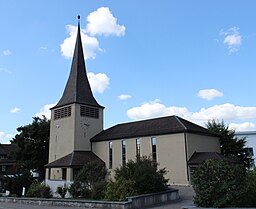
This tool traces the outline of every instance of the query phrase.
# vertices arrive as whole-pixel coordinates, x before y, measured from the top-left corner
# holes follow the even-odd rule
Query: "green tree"
[[[138,195],[163,191],[167,189],[167,184],[168,180],[164,177],[167,172],[165,168],[161,169],[157,169],[157,163],[151,159],[146,157],[138,157],[135,161],[129,160],[126,164],[115,170],[115,181],[110,181],[107,187],[106,199],[115,200],[122,200],[127,197],[133,195]],[[127,194],[124,194],[124,192],[119,192],[122,191],[123,185],[126,185],[125,191],[127,191]]]
[[[17,161],[17,167],[20,172],[29,171],[33,170],[39,173],[39,181],[43,180],[45,176],[45,172],[44,165],[48,163],[49,144],[50,130],[50,121],[45,118],[34,117],[32,123],[24,126],[18,127],[17,130],[19,132],[11,142],[17,145],[18,149],[16,153],[14,153],[14,157]]]
[[[193,172],[192,184],[196,194],[194,198],[194,202],[197,206],[202,207],[211,207],[215,208],[224,207],[235,207],[242,206],[245,194],[246,180],[246,171],[244,167],[240,164],[233,164],[229,161],[225,160],[207,160],[201,165]]]
[[[241,138],[237,138],[235,135],[235,131],[230,129],[227,125],[226,126],[222,120],[221,122],[214,120],[209,120],[206,125],[209,131],[220,136],[220,141],[221,153],[225,156],[231,158],[235,160],[239,160],[246,168],[250,168],[252,164],[252,159],[249,152],[246,150],[245,146],[246,142],[246,138],[245,137]]]
[[[69,192],[74,198],[80,197],[81,198],[85,198],[100,199],[104,197],[104,193],[106,185],[106,179],[107,171],[104,164],[103,163],[95,162],[86,163],[83,167],[74,178],[74,182],[70,185]]]

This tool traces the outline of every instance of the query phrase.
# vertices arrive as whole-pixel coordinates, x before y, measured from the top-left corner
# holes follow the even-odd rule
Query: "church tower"
[[[74,152],[91,152],[91,146],[90,139],[103,130],[103,113],[104,107],[98,104],[92,93],[92,91],[87,77],[80,31],[80,16],[78,16],[78,28],[76,42],[73,57],[70,73],[63,95],[57,104],[51,110],[50,144],[49,147],[49,164],[54,164],[54,162]]]

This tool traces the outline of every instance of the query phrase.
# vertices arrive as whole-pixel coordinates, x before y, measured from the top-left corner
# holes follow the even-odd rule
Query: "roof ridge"
[[[181,121],[179,117],[175,115],[174,114],[174,118],[180,123],[180,126],[181,124],[186,131],[189,129],[181,122]]]

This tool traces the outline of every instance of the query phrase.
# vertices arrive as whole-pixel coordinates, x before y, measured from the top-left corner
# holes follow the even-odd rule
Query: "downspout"
[[[184,129],[184,136],[185,152],[186,163],[186,167],[187,173],[186,171],[187,175],[187,180],[189,183],[190,179],[189,173],[188,162],[188,154],[187,139],[187,128],[180,120],[176,115],[175,117],[176,119],[181,125]]]
[[[187,140],[187,129],[184,133],[185,148],[186,163],[187,175],[187,180],[189,183],[190,179],[189,171],[188,164],[188,155]]]

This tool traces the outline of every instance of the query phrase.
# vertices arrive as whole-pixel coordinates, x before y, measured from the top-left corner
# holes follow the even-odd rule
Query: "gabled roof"
[[[86,69],[85,64],[82,44],[80,32],[80,23],[78,22],[78,29],[76,41],[73,58],[69,77],[63,94],[61,98],[57,104],[54,108],[60,107],[69,104],[73,103],[77,103],[84,104],[97,107],[104,108],[104,107],[98,104],[93,95],[92,92],[86,73]],[[78,21],[80,18],[78,15]]]
[[[203,163],[204,161],[209,160],[222,160],[226,158],[221,154],[217,152],[194,152],[192,156],[190,158],[188,162],[189,165],[199,165]]]
[[[1,156],[0,160],[0,164],[3,165],[11,165],[15,163],[17,161],[13,158],[12,154],[14,154],[12,153],[18,150],[18,146],[15,144],[0,144],[0,156]]]
[[[46,165],[44,166],[46,167],[51,168],[64,167],[81,167],[87,163],[91,162],[95,162],[104,163],[101,159],[92,152],[90,151],[75,151],[61,158]]]
[[[133,122],[121,124],[116,125],[101,132],[97,135],[91,139],[91,142],[104,141],[108,140],[123,139],[131,138],[136,137],[151,136],[185,132],[196,133],[207,135],[216,136],[210,133],[207,129],[188,121],[177,116],[166,116],[168,117],[163,117],[152,119]]]
[[[0,144],[0,155],[5,155],[10,156],[12,153],[13,152],[17,151],[18,148],[16,144]]]

